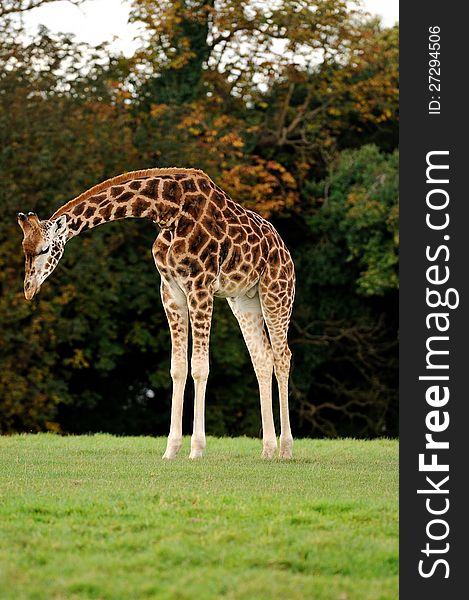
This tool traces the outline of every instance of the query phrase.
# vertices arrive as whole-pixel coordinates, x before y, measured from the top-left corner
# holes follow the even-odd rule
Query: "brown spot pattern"
[[[198,186],[201,191],[208,196],[211,190],[210,186],[207,179],[205,178],[198,178],[197,181]]]
[[[75,206],[75,207],[72,211],[74,215],[78,216],[82,214],[85,208],[85,203],[83,202]]]
[[[176,230],[176,236],[182,237],[186,237],[190,232],[193,228],[195,224],[194,220],[188,217],[182,216],[179,220]]]
[[[101,195],[96,195],[89,198],[88,202],[91,204],[98,204],[107,197],[106,196],[105,194],[99,194]]]
[[[126,192],[119,196],[116,201],[120,203],[126,202],[131,199],[135,197],[135,194],[131,192]]]
[[[182,194],[180,185],[175,181],[169,180],[164,182],[162,195],[163,199],[173,203],[177,203],[181,197]]]
[[[110,219],[112,212],[113,208],[112,204],[109,204],[103,208],[99,211],[99,213],[106,221]]]
[[[124,190],[125,188],[122,186],[114,186],[112,187],[111,188],[111,197],[115,198],[116,197],[120,195]]]
[[[149,179],[146,186],[141,192],[141,194],[152,199],[156,199],[158,190],[158,179]]]
[[[136,217],[140,217],[144,211],[148,209],[150,206],[150,202],[142,198],[138,198],[132,205],[132,215]]]
[[[88,206],[88,207],[84,213],[84,215],[83,215],[86,219],[90,219],[95,213],[96,212],[96,208],[92,206]]]
[[[190,253],[197,255],[199,252],[209,240],[209,237],[206,231],[200,225],[196,225],[192,232],[188,241],[188,248]]]
[[[182,182],[182,188],[184,192],[197,192],[197,188],[193,179],[191,178],[189,179],[183,179]]]
[[[204,196],[200,194],[186,194],[180,210],[188,214],[196,221],[200,220],[204,211],[206,200]]]
[[[119,206],[115,211],[114,216],[117,220],[126,216],[127,208],[126,206]]]

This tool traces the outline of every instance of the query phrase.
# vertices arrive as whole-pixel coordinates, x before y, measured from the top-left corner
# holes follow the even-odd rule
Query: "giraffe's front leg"
[[[194,291],[188,294],[189,313],[192,332],[192,345],[191,372],[195,387],[194,400],[194,411],[193,434],[191,440],[191,450],[190,455],[191,459],[201,458],[206,445],[205,432],[205,397],[206,387],[209,371],[209,342],[212,312],[213,308],[213,298],[207,291],[199,292]]]
[[[188,367],[187,362],[188,336],[188,313],[185,295],[177,288],[162,282],[161,287],[161,294],[170,329],[172,346],[171,365],[171,375],[173,384],[170,433],[168,437],[166,450],[163,456],[164,459],[172,459],[176,457],[181,447],[182,441],[182,421],[184,392],[187,376]]]

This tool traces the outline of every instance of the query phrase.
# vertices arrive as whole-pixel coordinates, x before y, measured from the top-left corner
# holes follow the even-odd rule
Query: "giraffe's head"
[[[65,215],[53,220],[40,221],[35,213],[30,212],[27,216],[23,213],[18,213],[18,222],[23,231],[24,237],[22,244],[25,257],[25,269],[24,292],[26,300],[31,300],[40,289],[42,283],[54,270],[62,256],[67,238],[68,229]]]

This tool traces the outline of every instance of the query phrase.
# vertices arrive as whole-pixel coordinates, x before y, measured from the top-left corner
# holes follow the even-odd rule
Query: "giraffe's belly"
[[[234,278],[224,274],[220,273],[217,279],[214,283],[214,296],[222,298],[244,296],[253,297],[257,292],[259,278],[259,274],[255,273],[241,278],[236,277]]]

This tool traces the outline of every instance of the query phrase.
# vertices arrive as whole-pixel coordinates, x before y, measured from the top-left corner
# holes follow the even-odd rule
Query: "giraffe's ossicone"
[[[164,458],[173,459],[181,448],[183,399],[188,370],[188,334],[190,325],[192,333],[191,372],[195,387],[194,422],[190,458],[201,458],[205,445],[205,392],[209,369],[209,340],[214,296],[226,298],[239,324],[253,363],[259,385],[263,434],[263,456],[270,459],[276,451],[277,445],[272,409],[272,375],[274,371],[278,383],[280,406],[280,457],[291,458],[292,444],[288,407],[288,383],[291,353],[288,346],[287,337],[295,290],[294,266],[288,250],[274,227],[262,217],[231,200],[202,170],[170,168],[130,172],[102,182],[59,208],[49,220],[40,221],[35,213],[18,213],[18,220],[24,235],[25,272],[24,291],[27,300],[31,300],[57,265],[63,253],[66,242],[81,232],[106,222],[127,217],[150,219],[159,226],[160,231],[153,247],[154,260],[161,277],[161,296],[171,332],[172,347],[171,372],[173,387],[170,433]]]

